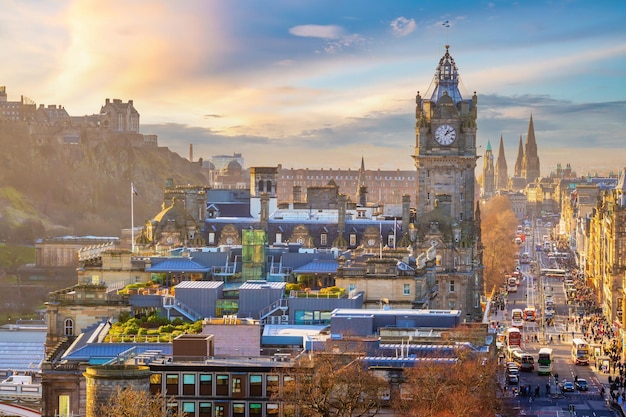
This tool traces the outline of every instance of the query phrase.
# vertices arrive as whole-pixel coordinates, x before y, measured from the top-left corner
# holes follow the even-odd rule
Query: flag
[[[132,194],[135,194],[133,195],[138,196],[138,193],[136,188],[132,182],[131,185],[131,190]]]

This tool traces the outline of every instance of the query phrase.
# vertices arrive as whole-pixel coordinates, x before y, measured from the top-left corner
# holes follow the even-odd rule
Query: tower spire
[[[527,184],[534,182],[538,178],[540,177],[540,167],[537,146],[535,135],[533,119],[532,114],[531,114],[529,123],[522,168],[522,177],[525,177]]]
[[[508,189],[508,169],[504,150],[503,139],[502,134],[500,138],[498,156],[496,161],[495,172],[495,189],[497,190]]]
[[[517,177],[522,177],[522,171],[524,156],[524,151],[522,137],[520,134],[518,150],[514,171],[514,176]]]
[[[364,161],[364,157],[362,156],[361,164],[359,172],[358,182],[356,191],[357,201],[361,206],[366,206],[367,202],[367,194],[366,177]]]

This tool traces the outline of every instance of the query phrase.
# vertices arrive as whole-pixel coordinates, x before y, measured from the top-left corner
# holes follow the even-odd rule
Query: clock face
[[[435,139],[439,144],[444,145],[449,145],[453,143],[456,139],[456,132],[454,128],[447,124],[439,126],[436,130],[435,135]]]

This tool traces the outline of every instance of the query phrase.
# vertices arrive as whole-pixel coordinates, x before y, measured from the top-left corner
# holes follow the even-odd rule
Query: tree
[[[271,397],[275,400],[282,402],[286,410],[297,410],[300,417],[358,417],[373,416],[377,414],[383,404],[382,394],[390,387],[385,379],[375,375],[366,368],[358,355],[353,355],[324,351],[314,353],[308,357],[301,359],[284,384],[282,390]]]
[[[97,410],[96,417],[159,417],[168,416],[185,417],[183,411],[168,409],[168,400],[160,394],[152,395],[149,391],[136,388],[132,387],[117,387],[116,391],[112,394],[107,403],[102,406]]]
[[[517,248],[514,242],[516,225],[518,224],[518,220],[511,208],[510,200],[505,196],[495,196],[489,200],[481,210],[481,226],[482,240],[484,248],[483,255],[483,262],[485,267],[483,279],[485,292],[488,294],[495,288],[502,284],[504,280],[504,275],[508,272],[512,272],[514,268]]]
[[[492,359],[474,355],[470,352],[463,352],[454,364],[435,361],[424,362],[413,368],[405,368],[400,398],[392,398],[392,406],[401,415],[409,417],[479,417],[492,416],[503,411],[506,405],[500,393],[500,388],[496,378],[497,366]]]

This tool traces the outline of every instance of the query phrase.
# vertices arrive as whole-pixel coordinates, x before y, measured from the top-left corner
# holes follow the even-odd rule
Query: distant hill
[[[138,194],[134,199],[134,225],[139,226],[160,211],[166,180],[171,177],[176,185],[201,185],[206,183],[199,162],[192,163],[166,148],[144,143],[142,134],[112,132],[103,128],[54,126],[42,127],[20,122],[0,120],[0,233],[6,237],[7,230],[14,232],[27,223],[42,223],[45,229],[44,236],[81,235],[119,236],[121,229],[131,226],[131,181],[135,184]]]

